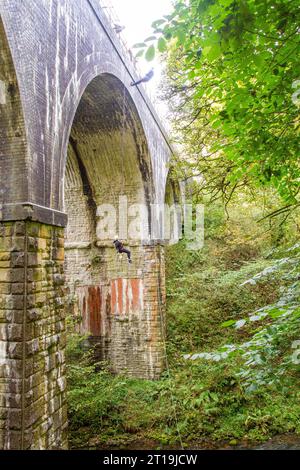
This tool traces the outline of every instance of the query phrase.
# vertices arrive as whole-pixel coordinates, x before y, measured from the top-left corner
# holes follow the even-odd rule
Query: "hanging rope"
[[[122,80],[122,91],[121,114],[121,124],[120,147],[120,187],[120,191],[117,191],[116,198],[122,196],[127,196],[124,193],[126,179],[125,170],[125,132],[126,110],[126,88],[124,84],[124,77]],[[123,264],[123,255],[117,251],[116,256],[116,260],[118,264]],[[119,210],[119,224],[118,231],[120,234],[120,226],[122,223],[120,219],[120,199],[117,200],[119,201],[115,201]],[[114,235],[119,239],[119,234]]]
[[[158,271],[157,278],[157,289],[158,307],[160,320],[162,328],[162,337],[164,356],[165,363],[166,365],[167,375],[170,387],[169,388],[174,415],[174,419],[176,424],[176,428],[180,443],[181,449],[184,449],[182,438],[180,431],[177,413],[176,408],[176,402],[171,385],[171,376],[168,356],[166,344],[165,321],[164,316],[162,310],[162,306],[159,285],[160,287],[160,277]],[[123,82],[122,116],[121,137],[121,156],[122,178],[122,191],[121,195],[124,195],[125,181],[125,143],[124,138],[126,115],[126,88]],[[144,281],[145,273],[145,263],[140,263],[144,255],[143,249],[139,256],[139,262],[136,266],[141,267],[142,271],[140,279]]]
[[[169,387],[171,397],[172,407],[174,411],[174,417],[176,425],[177,433],[179,438],[181,449],[184,449],[183,444],[182,437],[180,431],[178,422],[178,418],[176,408],[176,403],[172,388],[171,387],[171,377],[168,357],[166,343],[166,339],[164,321],[164,316],[162,312],[161,298],[159,289],[160,283],[159,273],[158,275],[157,284],[157,294],[159,310],[160,321],[162,326],[162,336],[164,356],[166,367],[170,388]],[[121,142],[122,150],[121,154],[122,160],[122,170],[123,180],[122,195],[123,195],[125,184],[125,167],[124,163],[125,157],[125,147],[124,136],[126,116],[126,94],[125,96],[126,89],[124,84],[123,87],[123,96],[122,119],[122,129]],[[144,282],[145,274],[145,264],[143,259],[144,255],[143,249],[139,256],[139,261],[136,265],[142,268],[141,278]]]
[[[123,86],[122,107],[122,115],[121,136],[121,153],[122,173],[122,194],[120,195],[124,195],[125,181],[125,142],[124,138],[125,132],[126,112],[126,88],[124,84],[122,82]]]

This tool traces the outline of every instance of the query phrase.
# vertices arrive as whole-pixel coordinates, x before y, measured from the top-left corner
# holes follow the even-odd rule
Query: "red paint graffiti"
[[[143,310],[143,281],[140,279],[127,279],[119,278],[111,281],[111,310],[112,314],[120,315],[125,314],[132,312],[137,312]]]
[[[80,301],[80,308],[82,316],[82,321],[83,331],[91,333],[94,336],[100,336],[102,332],[102,320],[101,316],[102,306],[102,295],[100,286],[86,286],[80,289],[81,290]]]

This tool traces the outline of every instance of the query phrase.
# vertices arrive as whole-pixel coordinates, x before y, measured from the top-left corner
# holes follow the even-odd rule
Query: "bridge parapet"
[[[139,67],[136,59],[130,47],[122,34],[117,34],[114,28],[115,23],[120,21],[110,0],[87,0],[97,16],[102,25],[105,29],[118,53],[119,53],[129,73],[134,81],[141,77],[142,73]],[[141,95],[153,118],[156,122],[162,134],[169,146],[169,139],[168,134],[164,127],[158,114],[151,101],[151,97],[148,93],[143,84],[138,86],[138,90]]]
[[[140,72],[138,65],[137,61],[132,51],[122,33],[122,30],[119,34],[116,30],[115,26],[122,26],[121,22],[119,18],[111,1],[109,0],[97,0],[101,8],[104,12],[108,19],[110,23],[110,25],[114,31],[120,44],[123,49],[124,56],[128,58],[128,59],[132,64],[138,75]]]

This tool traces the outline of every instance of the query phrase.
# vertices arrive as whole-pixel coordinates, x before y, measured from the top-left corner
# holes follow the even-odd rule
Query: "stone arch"
[[[0,16],[0,138],[1,142],[0,157],[0,201],[1,207],[4,200],[6,204],[16,203],[24,201],[24,195],[28,194],[28,189],[26,175],[26,169],[28,164],[27,159],[28,154],[27,149],[27,141],[23,110],[17,76],[3,22]],[[2,217],[6,219],[14,219],[13,209],[5,205],[2,208]]]
[[[90,81],[82,95],[73,120],[68,146],[68,153],[70,149],[70,143],[78,158],[79,152],[86,163],[80,167],[86,166],[86,174],[94,175],[89,178],[91,182],[90,189],[94,194],[95,200],[102,200],[101,190],[110,201],[115,203],[115,196],[120,194],[120,189],[129,196],[130,195],[133,202],[145,202],[148,206],[154,198],[154,190],[150,155],[144,131],[135,105],[126,87],[119,78],[110,73],[102,73]],[[115,186],[111,187],[111,178],[113,174]],[[97,171],[97,164],[101,170],[101,173]]]
[[[94,78],[85,89],[76,111],[70,133],[64,181],[64,209],[68,216],[65,249],[65,273],[74,315],[78,314],[82,318],[80,330],[90,334],[90,338],[97,346],[98,358],[109,360],[115,372],[124,371],[130,374],[154,379],[160,372],[163,364],[161,311],[158,310],[158,292],[157,283],[161,283],[162,274],[157,277],[158,271],[164,272],[160,262],[162,248],[150,242],[148,235],[151,231],[151,203],[154,197],[150,156],[146,139],[137,110],[124,84],[115,75],[104,73]],[[145,207],[144,232],[137,240],[124,230],[126,205],[121,206],[119,197],[127,197],[127,206],[141,204]],[[99,235],[102,216],[98,211],[104,203],[113,206],[117,220],[116,230],[106,235]],[[126,255],[117,255],[112,244],[114,233],[118,233],[120,238],[131,249],[133,262],[128,264]]]
[[[165,203],[172,204],[177,203],[175,204],[179,204],[182,202],[182,198],[180,186],[178,179],[174,176],[172,171],[170,170],[169,169],[167,176],[165,187]]]
[[[174,244],[178,242],[181,237],[182,233],[183,213],[182,200],[182,196],[180,184],[178,180],[174,175],[171,169],[168,172],[165,187],[165,194],[164,198],[165,206],[165,215],[168,219],[164,222],[168,225],[168,236],[165,240],[165,244]]]

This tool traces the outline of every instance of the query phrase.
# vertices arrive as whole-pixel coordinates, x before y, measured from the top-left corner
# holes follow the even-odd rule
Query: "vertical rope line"
[[[122,107],[122,115],[121,136],[121,152],[122,172],[122,192],[121,196],[123,196],[125,184],[125,150],[124,139],[125,129],[126,113],[125,115],[126,109],[126,105],[125,107],[126,101],[126,94],[125,96],[126,89],[124,84],[122,84],[123,86]]]
[[[125,166],[124,162],[125,158],[124,138],[125,124],[125,90],[124,79],[122,79],[122,92],[121,115],[121,125],[120,148],[120,155],[121,165],[120,163],[121,191],[116,195],[120,196],[124,196],[125,178]],[[120,207],[120,198],[117,203],[118,211],[118,221],[119,221],[117,230],[118,238],[120,237],[120,229],[123,224],[123,220],[121,220]],[[123,255],[117,252],[117,262],[120,263],[120,256],[121,258],[121,264],[123,260]]]

